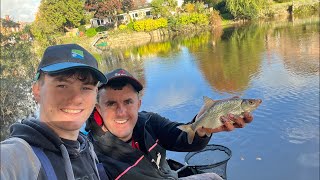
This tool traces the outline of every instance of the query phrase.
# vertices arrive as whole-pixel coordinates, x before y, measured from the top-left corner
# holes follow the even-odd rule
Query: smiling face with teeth
[[[103,119],[104,127],[120,139],[124,141],[127,141],[131,139],[134,127],[135,127],[138,117],[138,112],[141,105],[141,101],[137,92],[130,83],[120,88],[115,88],[107,87],[99,90],[99,96],[98,103],[96,107]]]
[[[41,122],[43,122],[48,125],[51,129],[61,137],[66,139],[75,140],[77,139],[79,131],[81,127],[90,115],[95,105],[96,101],[97,89],[96,80],[93,79],[92,75],[88,72],[83,74],[79,70],[78,74],[72,74],[68,76],[51,76],[43,73],[39,81],[34,84],[32,89],[35,100],[39,103],[40,107],[39,117]]]

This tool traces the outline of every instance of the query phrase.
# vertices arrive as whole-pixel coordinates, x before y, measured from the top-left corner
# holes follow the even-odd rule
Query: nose
[[[125,115],[126,110],[124,106],[122,105],[118,105],[117,110],[116,111],[118,116],[122,116]]]
[[[70,93],[69,99],[68,99],[70,103],[74,105],[78,105],[82,104],[83,100],[82,94],[80,90],[75,90],[75,88],[72,92],[68,92]]]

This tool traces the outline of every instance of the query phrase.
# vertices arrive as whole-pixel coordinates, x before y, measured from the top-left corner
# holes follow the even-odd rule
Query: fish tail
[[[187,124],[189,125],[181,125],[176,128],[178,128],[183,131],[187,133],[188,137],[188,143],[191,144],[192,144],[195,134],[195,131],[191,128],[191,124]]]

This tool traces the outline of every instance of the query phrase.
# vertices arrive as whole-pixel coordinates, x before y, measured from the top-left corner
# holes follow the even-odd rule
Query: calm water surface
[[[261,98],[264,102],[254,113],[254,121],[242,129],[238,129],[232,132],[224,132],[215,134],[209,143],[222,145],[232,149],[232,158],[228,161],[227,175],[230,180],[256,179],[263,180],[277,179],[314,180],[319,180],[319,21],[313,23],[308,21],[302,22],[286,22],[250,25],[243,27],[227,29],[210,33],[206,33],[188,38],[150,44],[125,50],[115,59],[108,58],[103,64],[104,68],[108,70],[121,67],[131,70],[143,82],[145,87],[141,110],[152,111],[175,121],[188,122],[193,118],[203,103],[203,96],[208,96],[214,99],[228,98],[236,95],[249,98]],[[184,162],[185,153],[168,152],[169,158]]]
[[[151,43],[147,45],[117,51],[111,56],[105,55],[100,64],[103,71],[108,71],[120,67],[128,69],[139,78],[145,87],[143,94],[141,110],[156,112],[174,121],[183,122],[190,122],[203,104],[203,95],[216,99],[228,98],[236,95],[246,98],[260,98],[264,101],[254,113],[254,121],[242,129],[214,134],[210,143],[223,145],[231,149],[232,156],[228,163],[227,174],[229,180],[268,180],[272,179],[313,180],[319,180],[319,20],[308,19],[301,21],[254,24],[235,28],[229,28],[168,41]],[[18,87],[22,90],[14,94],[20,102],[13,106],[3,105],[9,114],[19,108],[11,110],[7,107],[25,107],[25,102],[30,102],[30,98],[23,99],[19,96],[24,93],[23,89],[29,89],[19,83],[20,86],[6,86],[11,87],[16,91]],[[168,157],[184,163],[185,153],[168,152]],[[3,120],[1,134],[5,134],[8,123],[4,124]],[[19,110],[16,114],[22,114]]]

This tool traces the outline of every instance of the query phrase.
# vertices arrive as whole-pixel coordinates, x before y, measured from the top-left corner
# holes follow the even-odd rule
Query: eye
[[[90,87],[83,87],[83,90],[92,90],[92,88]]]
[[[249,99],[249,104],[252,105],[254,105],[254,101],[250,100]]]
[[[115,102],[107,102],[104,104],[108,107],[110,107],[115,105]]]
[[[56,86],[59,88],[66,88],[68,86],[60,84]]]
[[[125,104],[128,104],[126,105],[131,104],[133,103],[133,100],[129,99],[127,100],[125,100]]]

